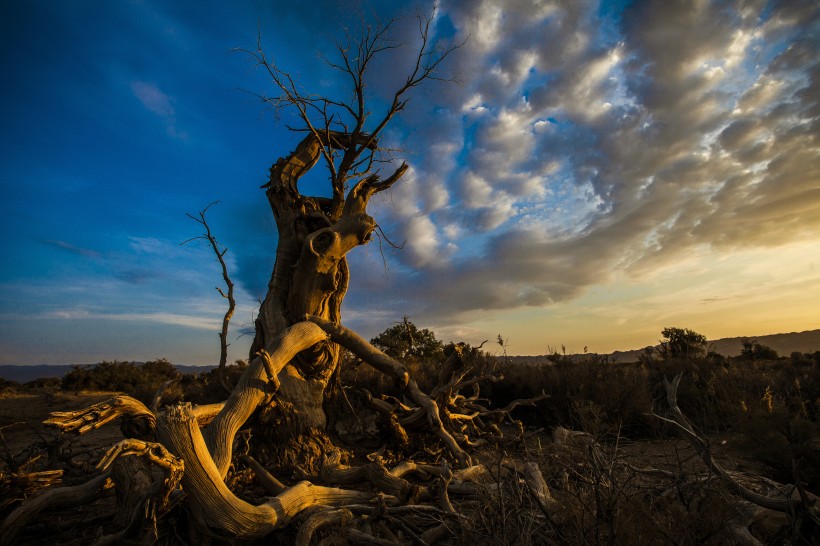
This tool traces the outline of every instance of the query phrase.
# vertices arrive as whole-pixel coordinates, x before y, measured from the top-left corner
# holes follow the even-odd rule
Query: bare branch
[[[713,471],[736,493],[746,500],[761,507],[788,514],[793,512],[796,507],[800,507],[807,511],[809,515],[816,519],[820,516],[820,506],[818,506],[817,497],[812,496],[811,503],[806,505],[798,494],[791,497],[771,497],[754,492],[738,482],[720,465],[715,461],[707,442],[696,433],[692,425],[679,408],[677,402],[677,391],[682,375],[682,371],[670,382],[664,377],[668,403],[674,420],[664,419],[663,420],[674,424],[681,430],[707,466]]]
[[[444,60],[463,44],[453,44],[446,46],[431,42],[431,26],[434,19],[432,13],[427,15],[417,14],[418,30],[420,39],[412,67],[404,82],[393,94],[392,101],[371,130],[367,128],[371,113],[366,92],[369,72],[375,58],[384,53],[404,46],[390,38],[396,20],[392,19],[385,24],[373,26],[362,23],[358,32],[347,31],[343,39],[335,43],[336,59],[322,58],[326,65],[342,74],[350,82],[352,97],[347,101],[308,93],[299,88],[291,75],[266,56],[261,45],[261,36],[257,34],[257,45],[255,50],[238,49],[250,56],[270,77],[279,94],[272,97],[253,94],[278,112],[289,109],[300,121],[303,127],[288,127],[294,131],[311,133],[322,144],[321,153],[327,167],[333,195],[332,217],[336,217],[341,210],[349,180],[368,176],[376,163],[383,161],[376,156],[387,150],[378,146],[379,136],[395,115],[404,109],[408,101],[408,92],[427,81],[449,81],[438,76],[437,71]],[[341,128],[351,139],[342,147],[333,146],[331,135]],[[393,182],[383,185],[385,190]]]

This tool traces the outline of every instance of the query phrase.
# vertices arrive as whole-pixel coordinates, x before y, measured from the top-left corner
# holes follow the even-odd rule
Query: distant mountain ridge
[[[36,379],[45,378],[61,378],[72,369],[74,365],[67,364],[63,365],[0,365],[0,378],[21,383],[25,383]],[[176,365],[173,366],[182,373],[187,374],[201,373],[209,371],[217,366],[208,366]]]

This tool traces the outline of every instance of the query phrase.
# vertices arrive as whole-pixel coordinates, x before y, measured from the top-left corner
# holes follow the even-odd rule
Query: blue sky
[[[321,60],[346,26],[398,17],[397,39],[413,46],[416,9],[435,12],[437,38],[466,42],[441,69],[457,83],[431,83],[419,91],[385,140],[401,146],[412,168],[391,194],[373,199],[371,212],[392,240],[408,242],[402,251],[370,245],[351,252],[352,281],[343,321],[370,337],[407,315],[443,338],[476,342],[504,334],[513,353],[538,354],[563,343],[571,351],[628,349],[655,343],[663,326],[691,327],[713,338],[820,328],[820,155],[818,147],[819,18],[816,1],[691,2],[489,1],[435,2],[208,2],[110,1],[4,3],[0,13],[2,64],[0,222],[5,244],[0,272],[0,363],[73,363],[165,357],[183,365],[216,363],[223,301],[213,287],[220,281],[218,265],[204,245],[179,245],[200,232],[187,216],[218,200],[208,213],[213,230],[229,250],[227,257],[239,291],[230,358],[246,357],[253,314],[272,268],[276,233],[261,186],[271,163],[294,148],[297,140],[252,93],[272,92],[272,86],[242,48],[255,49],[258,28],[264,49],[308,91],[345,97],[339,78]],[[412,47],[395,51],[371,77],[375,108],[407,65]],[[319,192],[324,176],[318,165],[305,184],[308,193]]]

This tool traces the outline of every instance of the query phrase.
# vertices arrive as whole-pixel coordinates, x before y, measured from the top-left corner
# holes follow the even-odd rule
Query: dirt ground
[[[109,398],[116,393],[106,392],[90,392],[68,393],[58,391],[42,393],[0,393],[0,453],[7,461],[10,457],[18,461],[23,459],[27,451],[41,450],[51,445],[59,445],[65,455],[70,455],[70,459],[77,468],[93,463],[103,451],[123,438],[117,423],[112,423],[82,436],[67,435],[60,440],[60,432],[42,424],[52,411],[69,411],[86,407]]]
[[[83,436],[65,435],[42,424],[51,412],[80,409],[102,401],[118,393],[106,392],[90,392],[70,393],[55,391],[36,393],[0,393],[0,454],[7,469],[15,463],[36,459],[25,471],[61,468],[65,470],[61,483],[66,486],[84,482],[95,472],[94,466],[108,449],[123,438],[117,420]],[[648,440],[634,441],[622,438],[616,443],[600,443],[605,460],[622,462],[636,468],[665,470],[672,473],[701,474],[706,470],[697,455],[685,439]],[[90,505],[67,508],[50,513],[42,520],[29,526],[23,538],[27,544],[81,544],[89,538],[87,526],[97,526],[99,535],[117,510],[112,497]],[[497,458],[507,456],[539,461],[548,481],[555,484],[557,464],[569,469],[581,464],[580,460],[557,457],[550,430],[539,431],[527,426],[527,440],[510,451],[497,449],[486,452],[482,462],[490,467]],[[710,438],[715,458],[727,469],[766,477],[768,472],[765,466],[747,456],[736,438],[729,433]],[[22,498],[3,500],[2,519]]]

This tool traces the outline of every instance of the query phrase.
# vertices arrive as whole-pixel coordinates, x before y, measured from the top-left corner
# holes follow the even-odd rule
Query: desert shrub
[[[790,358],[793,364],[798,365],[803,365],[820,364],[820,350],[813,353],[803,353],[795,351],[791,353]]]
[[[734,498],[718,479],[699,479],[703,474],[698,461],[669,461],[673,468],[681,468],[679,472],[669,472],[664,476],[644,474],[640,470],[646,463],[617,449],[613,446],[536,444],[524,447],[525,458],[538,464],[554,500],[546,513],[538,506],[522,481],[513,479],[500,480],[500,461],[505,453],[484,456],[494,481],[500,482],[497,489],[483,492],[474,502],[459,507],[469,517],[460,521],[459,544],[603,544],[616,545],[657,544],[693,545],[697,544],[728,545],[738,543],[731,526],[739,512]]]
[[[220,382],[217,368],[212,368],[200,373],[181,375],[179,385],[179,399],[199,404],[206,404],[220,402],[227,398],[228,394]],[[246,360],[237,360],[232,364],[225,365],[226,378],[230,385],[236,385],[248,364]]]
[[[820,426],[817,419],[820,408],[820,369],[813,365],[796,365],[792,362],[779,362],[761,366],[754,375],[766,380],[757,382],[754,390],[744,394],[735,428],[740,434],[741,445],[750,454],[771,468],[774,479],[785,482],[804,481],[812,491],[820,489]]]
[[[662,335],[664,339],[660,343],[660,352],[663,357],[668,358],[692,358],[700,356],[706,352],[707,340],[705,336],[692,330],[684,328],[669,327],[662,329]]]
[[[177,378],[179,374],[170,362],[164,359],[159,359],[140,364],[133,362],[105,361],[99,364],[91,366],[75,366],[63,377],[61,385],[64,390],[74,391],[87,390],[101,390],[125,392],[144,402],[150,401],[159,385],[170,379]]]
[[[18,391],[21,387],[20,383],[16,381],[10,380],[0,377],[0,393],[12,393]]]
[[[642,365],[602,364],[595,360],[575,362],[565,358],[555,364],[547,362],[538,364],[510,364],[501,368],[504,378],[500,383],[487,385],[483,391],[496,407],[502,407],[513,400],[534,397],[543,391],[550,397],[537,403],[535,408],[521,408],[516,415],[527,424],[551,428],[558,425],[599,435],[606,435],[618,433],[632,437],[640,437],[654,434],[655,422],[649,415],[653,410],[648,371]]]
[[[461,523],[459,544],[474,544],[506,546],[523,546],[549,544],[556,536],[556,530],[550,526],[544,518],[535,500],[522,480],[501,478],[503,472],[499,464],[487,464],[492,478],[500,485],[496,490],[481,491],[475,503],[468,508],[470,517]]]
[[[372,344],[389,356],[403,361],[408,357],[415,357],[424,360],[439,360],[443,355],[443,343],[437,339],[434,333],[428,329],[420,329],[405,315],[402,322],[397,323],[387,329],[371,340]]]
[[[742,349],[739,357],[743,359],[754,360],[776,360],[778,356],[777,352],[773,349],[767,346],[761,344],[755,339],[744,338],[742,342]]]
[[[39,378],[25,383],[23,386],[26,390],[42,392],[53,392],[61,388],[61,379],[56,377],[48,377],[44,378]]]

